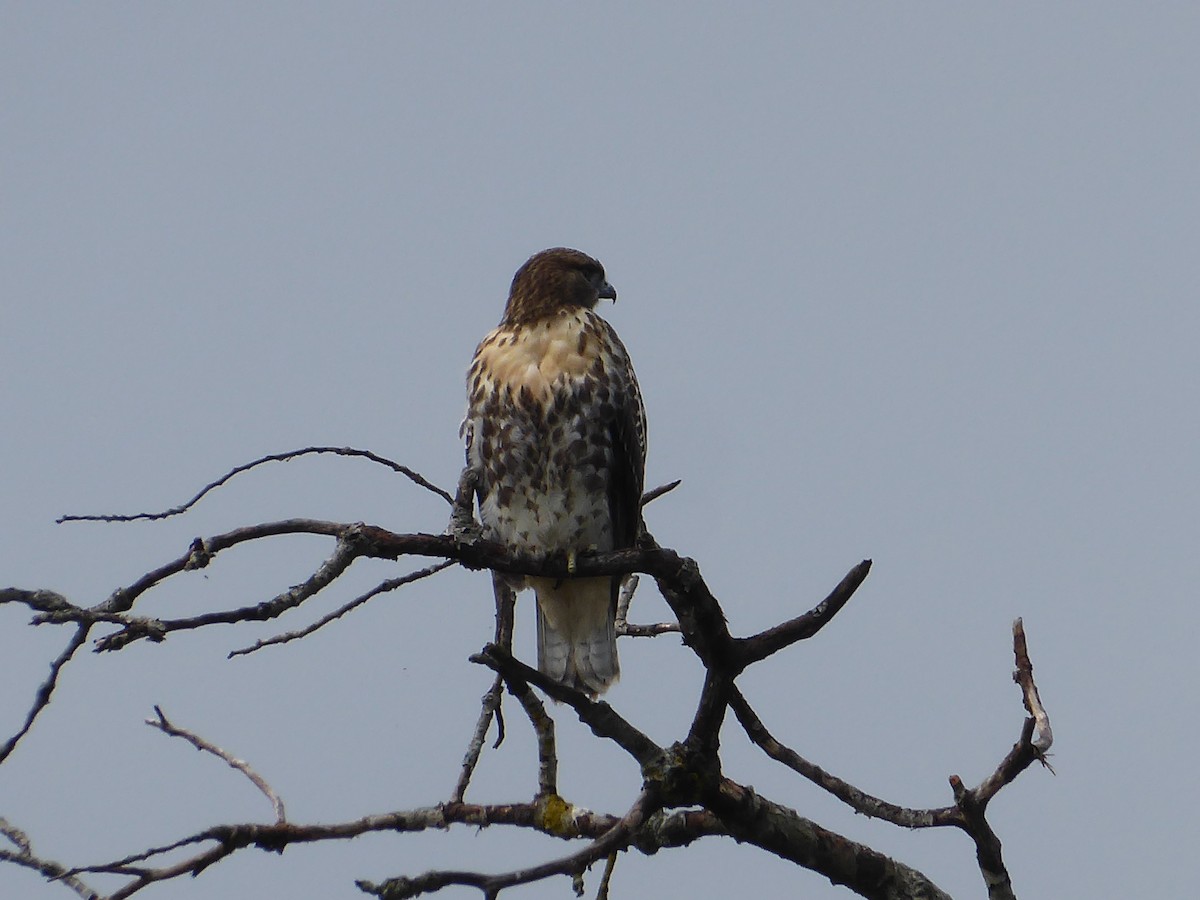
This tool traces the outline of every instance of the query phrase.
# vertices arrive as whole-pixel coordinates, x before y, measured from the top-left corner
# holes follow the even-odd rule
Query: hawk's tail
[[[537,608],[538,668],[544,674],[561,683],[595,696],[604,692],[620,677],[616,644],[613,578],[555,579],[530,579],[536,592]]]

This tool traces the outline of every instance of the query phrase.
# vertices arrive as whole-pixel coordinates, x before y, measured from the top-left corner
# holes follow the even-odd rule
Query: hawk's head
[[[553,248],[535,254],[515,273],[504,315],[504,323],[515,324],[531,322],[553,314],[560,309],[570,307],[594,308],[600,298],[616,300],[616,292],[606,279],[603,267],[598,261],[579,251],[566,248]]]

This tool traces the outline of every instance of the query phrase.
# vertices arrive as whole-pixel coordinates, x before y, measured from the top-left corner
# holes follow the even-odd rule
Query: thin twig
[[[619,594],[615,617],[615,623],[618,633],[626,624],[631,603],[639,583],[639,575],[631,574],[623,580]]]
[[[470,657],[470,661],[485,665],[504,677],[506,683],[523,682],[534,685],[553,699],[571,706],[580,720],[598,736],[612,740],[632,756],[644,767],[657,763],[663,756],[663,749],[604,702],[592,700],[582,692],[561,684],[515,659],[506,651],[490,643],[481,652]]]
[[[615,851],[610,853],[606,861],[605,867],[598,888],[596,896],[596,900],[608,900],[609,894],[609,887],[617,860],[618,855]]]
[[[312,534],[347,540],[364,526],[309,519],[288,519],[234,529],[207,539],[196,538],[184,554],[144,574],[127,587],[118,588],[104,601],[93,607],[85,609],[69,604],[44,611],[34,619],[34,624],[71,622],[88,623],[107,621],[122,621],[120,616],[131,609],[142,594],[174,575],[206,567],[219,552],[241,544],[270,537],[300,534]]]
[[[616,636],[639,637],[652,637],[667,633],[680,633],[681,629],[677,622],[667,622],[652,624],[629,624],[627,620],[632,600],[639,583],[639,575],[631,574],[624,579],[619,596],[614,624]]]
[[[537,741],[539,762],[538,775],[538,798],[558,795],[557,780],[558,764],[554,721],[547,713],[543,704],[525,682],[516,679],[508,680],[508,688],[522,706],[534,729]]]
[[[34,854],[31,843],[25,832],[13,825],[4,818],[0,816],[0,833],[15,845],[18,850],[12,851],[0,847],[0,861],[11,862],[39,873],[48,879],[53,879],[64,884],[85,900],[100,900],[100,895],[76,877],[64,866],[53,861],[41,859]]]
[[[381,594],[392,591],[421,579],[428,577],[456,564],[452,559],[443,561],[400,577],[386,580],[348,603],[324,616],[304,628],[257,641],[254,645],[234,650],[228,654],[228,658],[249,654],[268,646],[281,644],[306,637],[333,621]]]
[[[40,606],[34,623],[84,623],[109,622],[125,626],[132,622],[146,633],[137,637],[155,637],[158,627],[156,620],[131,618],[124,616],[145,592],[180,573],[206,567],[223,551],[239,545],[266,538],[286,535],[311,534],[332,537],[353,546],[352,556],[391,560],[410,555],[454,560],[469,569],[488,569],[504,573],[560,578],[627,574],[634,571],[650,574],[672,588],[689,622],[700,616],[710,620],[722,619],[720,609],[702,581],[694,561],[679,556],[674,551],[651,545],[603,553],[582,553],[576,558],[574,571],[569,571],[565,554],[543,556],[522,552],[493,541],[463,542],[452,536],[421,533],[402,534],[371,525],[308,519],[290,519],[234,529],[212,537],[194,540],[184,554],[147,573],[128,586],[117,589],[103,602],[87,609],[68,604],[57,603]],[[287,591],[274,601],[238,610],[170,622],[169,629],[192,628],[214,623],[270,618],[277,602],[292,595]],[[721,642],[723,653],[731,653],[731,640],[726,631]],[[20,601],[39,592],[14,591],[12,599]]]
[[[497,737],[492,749],[498,748],[504,740],[505,728],[502,708],[503,680],[498,673],[493,683],[481,699],[481,709],[471,740],[465,753],[458,781],[451,798],[456,802],[462,801],[481,754],[487,732],[493,719],[497,722]],[[495,604],[495,621],[494,642],[510,651],[515,617],[515,592],[503,577],[493,573],[492,581]],[[468,470],[464,469],[463,476],[460,480],[460,494],[466,489],[463,485],[468,484]]]
[[[664,634],[672,633],[677,634],[681,633],[681,626],[676,622],[662,622],[650,624],[633,624],[625,623],[617,627],[616,632],[617,636],[632,637],[654,637]]]
[[[871,567],[871,559],[862,561],[851,570],[825,599],[812,609],[802,615],[750,637],[736,640],[744,666],[752,664],[798,641],[810,638],[821,630],[847,603],[868,575]]]
[[[63,870],[61,877],[90,873],[126,875],[134,879],[108,898],[126,898],[150,884],[194,873],[240,850],[252,847],[279,852],[291,844],[351,839],[367,833],[441,831],[456,823],[480,828],[495,825],[507,825],[562,836],[545,828],[541,806],[537,803],[481,805],[446,803],[428,807],[368,816],[336,824],[248,823],[214,826],[184,838],[109,862]],[[715,822],[693,816],[669,816],[651,833],[638,836],[650,851],[669,846],[683,846],[700,836],[715,833]],[[575,836],[596,839],[608,834],[621,820],[611,815],[582,812],[571,820]],[[211,843],[216,846],[201,849],[176,863],[159,868],[141,865],[159,855]]]
[[[184,513],[210,492],[223,485],[237,475],[269,462],[284,462],[312,454],[333,454],[344,456],[364,458],[387,467],[407,477],[415,483],[443,498],[447,503],[454,504],[454,499],[449,493],[433,484],[410,468],[369,451],[346,447],[314,446],[293,451],[268,455],[235,467],[219,478],[203,487],[195,496],[185,503],[160,512],[152,513],[85,515],[64,515],[55,520],[60,523],[80,521],[123,522],[139,520],[160,520]]]
[[[481,710],[462,763],[459,778],[451,796],[452,802],[462,802],[482,752],[483,745],[492,720],[496,717],[503,692],[503,678],[497,674],[492,685],[481,698]]]
[[[286,824],[286,815],[283,801],[270,785],[244,761],[234,757],[226,751],[194,733],[174,725],[166,717],[159,706],[155,705],[154,709],[157,719],[146,719],[145,723],[169,735],[182,738],[200,750],[216,756],[247,777],[259,791],[263,793],[272,804],[276,818],[276,824]]]
[[[644,493],[641,499],[641,506],[644,507],[660,497],[672,491],[682,483],[682,480],[676,480],[660,486]]]
[[[665,804],[674,808],[701,807],[670,818],[678,846],[705,834],[728,834],[821,873],[867,896],[912,896],[898,890],[872,894],[880,872],[891,873],[928,896],[944,896],[919,873],[822,828],[722,776],[716,738],[727,707],[732,706],[757,742],[793,763],[795,754],[774,740],[733,687],[733,678],[751,663],[813,633],[830,621],[865,576],[869,561],[859,565],[824,602],[806,614],[751,638],[736,640],[729,633],[721,607],[705,583],[695,562],[658,546],[644,533],[635,547],[612,553],[580,554],[571,568],[561,556],[538,557],[481,538],[465,540],[459,535],[396,534],[373,526],[291,520],[261,525],[194,542],[186,555],[151,572],[91,610],[48,599],[39,609],[41,621],[76,622],[82,632],[95,622],[112,622],[152,639],[172,628],[267,618],[280,600],[299,602],[336,578],[359,556],[392,559],[410,555],[435,557],[497,572],[496,642],[474,658],[497,673],[494,708],[486,695],[455,800],[429,809],[371,817],[338,826],[294,826],[284,821],[281,803],[275,825],[223,825],[171,844],[102,866],[65,872],[106,872],[131,878],[110,900],[128,897],[150,883],[197,872],[245,847],[279,850],[291,843],[342,838],[375,830],[416,831],[455,823],[519,825],[562,837],[588,836],[594,840],[583,851],[538,867],[499,875],[433,872],[415,879],[393,879],[380,888],[386,897],[410,896],[449,884],[475,885],[490,899],[505,887],[564,873],[578,879],[588,864],[631,845],[650,852],[663,845],[648,820]],[[635,573],[651,574],[679,622],[685,640],[706,666],[706,682],[689,737],[666,751],[604,703],[556,683],[511,657],[512,576],[581,577]],[[525,706],[540,736],[539,798],[532,804],[478,807],[461,803],[493,717],[500,719],[501,680],[516,694],[532,696],[529,685],[568,705],[596,735],[613,740],[639,761],[647,791],[620,821],[573,808],[554,793],[554,765],[547,765],[538,713],[549,721],[541,702]],[[337,537],[338,550],[311,579],[267,604],[166,623],[125,615],[141,593],[175,573],[206,566],[220,550],[269,535],[311,533]],[[1000,788],[1042,754],[1033,738],[1035,724],[1043,724],[1048,747],[1049,721],[1032,685],[1032,664],[1024,665],[1017,648],[1018,678],[1030,714],[1019,741],[991,777],[949,809],[978,844],[984,832],[972,818]],[[155,869],[144,863],[160,854],[187,848],[193,855]],[[568,816],[547,817],[549,797],[569,810]],[[166,732],[166,718],[157,710],[161,724],[150,722]],[[230,765],[236,764],[219,749],[211,749]]]
[[[31,728],[38,715],[49,705],[60,674],[63,668],[86,641],[90,628],[90,624],[80,624],[66,647],[50,665],[50,673],[38,688],[32,704],[20,729],[0,747],[0,763],[4,762]]]
[[[875,817],[908,828],[923,828],[958,824],[955,806],[936,809],[911,809],[898,806],[864,792],[847,782],[831,774],[781,743],[770,733],[741,693],[734,687],[730,701],[730,706],[750,739],[771,758],[783,764],[844,802],[857,812],[870,817]]]
[[[537,866],[495,875],[461,871],[432,871],[412,878],[404,877],[389,879],[379,884],[358,880],[357,885],[366,893],[388,900],[392,898],[410,898],[437,891],[444,887],[455,885],[476,887],[489,900],[496,897],[504,888],[535,882],[557,875],[566,875],[577,881],[582,872],[595,861],[629,845],[631,836],[658,807],[645,791],[636,800],[628,812],[611,829],[578,852]]]
[[[333,554],[305,581],[290,588],[268,601],[243,608],[206,613],[191,617],[172,620],[149,619],[142,617],[129,617],[122,619],[124,624],[122,629],[99,640],[95,648],[97,652],[118,650],[133,641],[145,638],[160,642],[170,632],[195,629],[209,625],[273,619],[298,606],[324,589],[347,570],[362,553],[355,538],[357,533],[351,529],[340,538]]]

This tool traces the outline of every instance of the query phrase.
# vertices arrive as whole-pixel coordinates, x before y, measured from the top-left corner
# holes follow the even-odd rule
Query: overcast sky
[[[128,525],[53,524],[59,514],[164,509],[254,456],[323,443],[371,448],[450,488],[460,468],[464,372],[476,342],[499,318],[512,272],[536,249],[567,244],[601,258],[621,300],[602,309],[631,351],[649,408],[649,484],[682,478],[684,486],[647,510],[658,541],[696,559],[740,636],[807,610],[864,556],[875,560],[869,581],[825,633],[746,673],[741,685],[777,738],[864,789],[912,807],[950,803],[949,774],[977,784],[1017,739],[1024,713],[1011,678],[1011,619],[1024,616],[1041,692],[1054,722],[1056,776],[1032,768],[993,802],[990,812],[1020,897],[1189,897],[1197,789],[1198,388],[1200,184],[1200,12],[1194,4],[78,4],[0,3],[0,585],[53,589],[88,605],[184,550],[193,537],[290,516],[371,522],[399,531],[441,531],[447,511],[439,499],[364,461],[311,459],[247,474],[178,520]],[[179,635],[110,655],[81,654],[65,671],[55,701],[0,772],[0,813],[29,832],[40,854],[71,864],[101,862],[223,822],[271,820],[269,805],[236,772],[141,724],[154,706],[251,763],[280,791],[295,822],[336,821],[448,799],[490,674],[466,661],[492,634],[488,576],[456,571],[379,599],[306,640],[228,661],[226,652],[310,622],[402,567],[358,564],[344,583],[278,622]],[[540,835],[459,830],[239,855],[200,876],[146,890],[145,898],[361,897],[352,883],[446,866],[503,871],[572,849]],[[917,866],[956,898],[985,896],[969,841],[959,833],[906,832],[853,814],[752,749],[733,727],[725,731],[727,774],[811,818]],[[729,841],[707,840],[680,851],[621,857],[612,896],[850,896],[816,876]],[[143,598],[141,613],[169,617],[261,601],[308,576],[332,546],[311,536],[246,547]],[[681,739],[701,682],[693,655],[669,637],[621,643],[623,678],[607,699],[659,742]],[[640,785],[631,759],[596,743],[559,708],[562,793],[581,806],[622,813]],[[0,741],[16,730],[67,631],[28,627],[26,610],[0,607]],[[529,800],[536,786],[536,750],[514,706],[504,747],[485,756],[469,800]],[[70,894],[14,867],[0,867],[0,897],[41,900]],[[631,618],[657,622],[667,607],[645,588]],[[529,602],[518,617],[517,654],[534,658]],[[561,878],[513,897],[568,897]]]

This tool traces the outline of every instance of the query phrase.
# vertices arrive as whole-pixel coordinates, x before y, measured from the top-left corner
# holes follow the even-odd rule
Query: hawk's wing
[[[606,373],[617,401],[617,411],[610,428],[612,460],[607,489],[614,550],[634,546],[641,528],[641,501],[644,485],[644,468],[646,452],[646,428],[644,408],[639,387],[626,350],[612,329],[608,326],[606,337],[610,345]],[[622,579],[614,578],[614,603]]]

